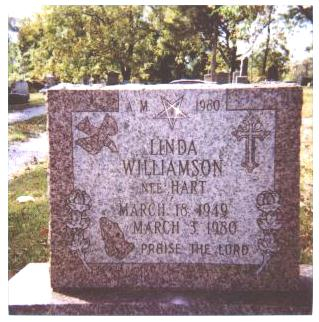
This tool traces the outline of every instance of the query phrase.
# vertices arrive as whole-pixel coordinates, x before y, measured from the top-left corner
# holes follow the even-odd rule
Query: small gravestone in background
[[[219,84],[225,84],[230,83],[230,74],[226,72],[220,72],[216,74],[216,83]]]
[[[248,74],[248,58],[246,57],[241,60],[240,72],[240,76],[247,76]]]
[[[11,92],[15,94],[25,95],[29,95],[28,83],[25,81],[17,81],[13,86]]]
[[[89,85],[91,82],[91,77],[88,75],[86,75],[82,77],[82,83],[85,85]]]
[[[29,90],[28,83],[25,81],[21,80],[14,83],[11,88],[11,93],[9,93],[9,104],[23,104],[28,102],[29,98]]]
[[[248,76],[237,76],[236,79],[236,83],[242,83],[247,84],[249,83],[248,78]]]
[[[240,76],[240,71],[236,70],[238,71],[234,71],[232,75],[232,83],[237,83],[237,77]]]
[[[205,74],[204,77],[204,81],[211,82],[212,80],[211,73],[207,74]]]
[[[240,87],[199,84],[173,84],[152,86],[134,85],[108,87],[88,86],[60,86],[49,90],[50,184],[51,224],[51,281],[54,289],[75,288],[192,289],[196,288],[216,290],[288,290],[296,287],[299,275],[298,221],[299,205],[299,135],[302,88],[284,84],[276,86],[259,85]]]
[[[245,84],[249,83],[248,78],[248,58],[246,57],[241,60],[240,71],[239,75],[237,75],[236,79],[236,83],[245,83]]]
[[[108,74],[107,79],[107,85],[114,85],[119,84],[119,73],[114,71],[110,71]]]
[[[270,66],[267,71],[267,80],[270,81],[279,81],[279,75],[278,66],[274,64]]]

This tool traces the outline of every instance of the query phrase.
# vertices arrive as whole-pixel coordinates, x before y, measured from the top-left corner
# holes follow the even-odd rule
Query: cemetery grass
[[[17,272],[30,262],[46,262],[49,258],[48,235],[49,211],[47,193],[47,164],[45,163],[37,166],[12,180],[9,185],[9,274],[11,275]],[[301,191],[300,214],[301,256],[301,263],[306,264],[312,264],[312,124],[308,122],[302,126],[301,137],[301,178],[300,185]],[[304,88],[303,118],[308,118],[312,116],[312,89],[308,88]],[[15,199],[22,195],[29,195],[35,197],[35,202],[31,202],[20,204]]]
[[[16,111],[21,110],[27,108],[44,105],[45,103],[45,98],[44,94],[40,93],[30,93],[30,97],[28,103],[23,104],[19,104],[9,105],[8,107],[9,111]]]
[[[20,176],[10,181],[9,186],[9,197],[8,195],[9,211],[8,221],[9,227],[9,251],[9,276],[12,276],[30,262],[47,262],[49,258],[48,235],[49,211],[47,192],[47,163],[42,163],[34,167]],[[36,202],[17,203],[16,199],[23,195],[32,196]]]
[[[47,117],[46,115],[42,115],[30,119],[25,121],[17,122],[9,125],[8,132],[8,137],[9,143],[17,141],[24,142],[33,137],[35,137],[46,130]]]
[[[303,106],[302,117],[312,117],[312,108],[313,92],[313,88],[311,87],[303,87]]]
[[[313,162],[312,149],[313,145],[312,130],[312,96],[313,92],[312,88],[304,87],[302,118],[301,138],[300,165],[300,218],[300,232],[301,254],[301,262],[303,263],[312,264],[312,244],[313,228],[312,224],[313,218],[313,175]]]

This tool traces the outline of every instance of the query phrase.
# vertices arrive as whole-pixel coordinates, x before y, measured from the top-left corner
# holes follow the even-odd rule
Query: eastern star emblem
[[[168,119],[171,130],[172,128],[173,130],[177,119],[180,119],[187,118],[187,114],[181,111],[181,109],[180,109],[184,96],[182,96],[174,102],[172,103],[165,98],[165,97],[161,96],[162,103],[164,107],[164,110],[163,110],[153,118],[156,119]]]

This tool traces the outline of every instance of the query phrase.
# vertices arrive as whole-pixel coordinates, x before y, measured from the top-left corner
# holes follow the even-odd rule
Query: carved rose
[[[280,229],[282,225],[281,224],[276,213],[272,212],[267,212],[269,213],[263,213],[265,214],[261,217],[257,219],[258,226],[259,226],[261,230],[276,230]]]
[[[75,189],[70,195],[68,199],[68,206],[74,211],[84,212],[85,211],[91,208],[91,199],[89,195],[84,191],[82,191],[78,189]]]
[[[256,201],[256,205],[259,210],[266,213],[270,212],[274,212],[280,207],[279,198],[279,194],[274,191],[268,190],[270,191],[264,191],[260,193],[257,197]]]
[[[275,240],[274,236],[271,234],[267,235],[265,235],[264,238],[258,240],[258,247],[261,252],[265,254],[271,254],[276,253],[279,249],[278,245]]]

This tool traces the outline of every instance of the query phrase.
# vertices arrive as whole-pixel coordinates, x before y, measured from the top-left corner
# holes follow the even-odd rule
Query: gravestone
[[[299,275],[298,221],[299,205],[299,136],[302,89],[294,84],[230,85],[195,84],[133,85],[105,87],[97,86],[58,85],[48,91],[50,158],[51,253],[50,270],[53,290],[73,288],[134,289],[202,289],[224,291],[262,290],[285,291],[297,288]]]
[[[91,77],[88,75],[84,75],[82,78],[82,83],[85,85],[90,85],[91,81]]]
[[[278,66],[274,64],[270,66],[267,71],[267,80],[272,81],[278,81],[279,79],[279,75]]]
[[[240,76],[247,76],[248,74],[248,58],[246,57],[241,60],[240,71]]]
[[[226,84],[230,82],[230,74],[226,72],[220,72],[216,74],[216,83],[219,84]]]
[[[204,81],[209,82],[213,81],[212,80],[212,78],[211,73],[207,73],[209,74],[205,74],[204,77]]]
[[[11,92],[9,94],[8,100],[9,104],[23,104],[28,102],[29,98],[29,89],[28,84],[26,81],[20,80],[14,83],[11,88]]]
[[[119,73],[114,71],[110,71],[107,76],[107,85],[114,85],[119,84]]]
[[[236,79],[236,83],[240,83],[247,84],[249,83],[248,76],[237,76]]]
[[[20,81],[15,82],[13,86],[12,85],[11,93],[15,94],[24,95],[29,95],[29,92],[28,83],[25,81],[20,80]]]
[[[240,71],[234,71],[232,75],[232,83],[237,83],[237,77],[240,76]]]

